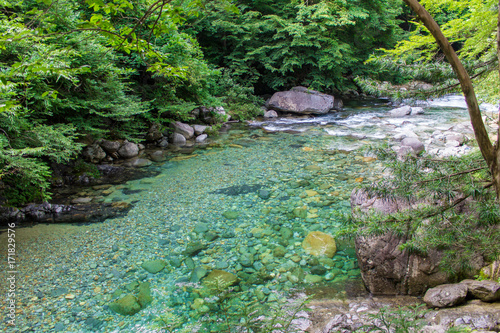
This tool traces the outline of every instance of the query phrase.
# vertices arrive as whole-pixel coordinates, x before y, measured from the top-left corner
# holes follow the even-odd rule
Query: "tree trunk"
[[[492,176],[492,180],[496,190],[497,198],[500,198],[500,156],[498,148],[498,138],[495,147],[490,140],[486,128],[484,124],[471,80],[469,75],[449,42],[442,32],[439,26],[432,17],[417,0],[403,0],[417,15],[422,22],[431,33],[448,60],[458,78],[463,93],[466,101],[470,118],[477,142],[483,157],[487,163]],[[499,19],[497,35],[497,48],[500,47],[500,6],[499,8]],[[500,53],[497,53],[500,58]]]

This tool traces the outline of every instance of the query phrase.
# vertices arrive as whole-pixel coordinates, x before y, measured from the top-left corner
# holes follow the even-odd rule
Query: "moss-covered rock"
[[[140,304],[141,308],[145,308],[147,305],[151,303],[153,299],[152,298],[151,294],[150,285],[148,282],[144,282],[139,284],[137,298],[138,303]]]
[[[143,268],[150,273],[156,274],[164,269],[166,265],[166,263],[164,260],[158,259],[157,260],[153,260],[144,262],[141,266]]]
[[[307,218],[307,207],[305,206],[301,207],[298,207],[293,209],[293,215],[296,217],[303,218],[303,219]]]
[[[226,211],[222,213],[223,216],[228,219],[237,219],[239,217],[240,213],[236,211]]]
[[[119,314],[124,315],[133,315],[141,310],[141,306],[135,296],[129,294],[122,298],[109,304],[109,308],[113,311]]]
[[[285,247],[281,246],[277,246],[273,251],[273,256],[279,258],[284,257],[287,251]]]
[[[186,248],[183,253],[186,255],[190,256],[194,256],[203,250],[207,248],[207,245],[199,241],[194,241],[196,242],[191,242],[186,245]]]

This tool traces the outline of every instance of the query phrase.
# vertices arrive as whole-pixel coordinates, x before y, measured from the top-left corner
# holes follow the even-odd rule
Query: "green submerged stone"
[[[239,217],[240,213],[236,211],[226,211],[222,213],[223,216],[228,219],[237,219]]]
[[[309,274],[305,276],[305,282],[308,283],[317,283],[322,281],[324,279],[320,276],[312,274]]]
[[[144,282],[140,284],[138,288],[139,291],[137,295],[137,300],[141,307],[142,308],[146,307],[147,305],[151,303],[153,299],[152,298],[151,294],[150,285],[148,282]]]
[[[166,263],[164,260],[158,259],[157,260],[153,260],[144,262],[141,266],[143,268],[150,273],[155,274],[161,271],[166,267]]]
[[[113,311],[119,314],[124,315],[133,315],[141,310],[141,306],[135,296],[129,294],[122,298],[116,301],[109,304],[109,308]]]

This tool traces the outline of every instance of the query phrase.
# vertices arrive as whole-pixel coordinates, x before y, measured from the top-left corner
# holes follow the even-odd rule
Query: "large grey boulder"
[[[425,146],[424,145],[418,138],[412,137],[405,137],[401,142],[401,146],[408,146],[412,148],[415,153],[415,154],[419,155],[421,153],[425,150]]]
[[[104,159],[106,156],[106,152],[97,144],[95,143],[91,145],[86,147],[82,150],[82,155],[85,160],[92,163],[98,163]]]
[[[444,284],[428,290],[425,294],[423,299],[426,304],[432,307],[442,308],[447,307],[452,307],[456,305],[462,304],[465,300],[467,295],[468,287],[464,284]]]
[[[193,137],[195,133],[194,129],[190,125],[183,123],[177,121],[177,122],[172,123],[171,126],[174,130],[174,133],[178,133],[182,135],[187,139],[189,139]]]
[[[288,91],[277,92],[267,101],[266,106],[268,109],[272,109],[283,112],[288,112],[302,114],[325,114],[334,108],[334,97],[330,95],[324,94],[314,90],[310,90],[304,87],[295,87]]]
[[[119,149],[121,147],[121,143],[122,142],[118,141],[103,140],[99,142],[100,147],[107,153],[110,154],[116,153]]]
[[[399,294],[422,295],[427,289],[448,282],[448,275],[438,267],[443,254],[438,251],[430,248],[426,256],[414,254],[406,250],[401,250],[400,246],[405,242],[406,238],[389,233],[381,235],[365,236],[356,236],[355,241],[355,249],[364,284],[371,293],[381,295],[395,295]],[[389,214],[409,208],[410,204],[402,200],[392,200],[370,195],[364,190],[353,190],[351,197],[351,208],[354,216],[359,217],[365,214]]]
[[[130,142],[126,140],[119,149],[118,153],[121,157],[126,159],[131,158],[138,156],[139,152],[139,147],[136,143]]]
[[[477,298],[485,302],[495,302],[500,300],[500,283],[490,280],[484,280],[480,281],[474,280],[464,280],[460,283],[466,285],[470,296]]]

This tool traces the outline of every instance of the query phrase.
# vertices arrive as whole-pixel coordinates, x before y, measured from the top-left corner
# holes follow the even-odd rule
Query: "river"
[[[350,211],[349,196],[355,186],[372,183],[383,177],[383,166],[378,163],[368,147],[389,142],[394,138],[414,133],[434,152],[466,153],[471,147],[447,145],[442,139],[446,132],[463,131],[466,136],[472,137],[467,125],[467,112],[461,97],[449,97],[425,103],[423,115],[394,118],[386,116],[390,106],[383,100],[360,101],[346,105],[344,111],[319,117],[303,119],[291,118],[231,125],[230,129],[212,140],[211,144],[188,155],[180,155],[150,167],[157,175],[102,189],[105,202],[128,202],[134,206],[127,215],[88,225],[42,225],[15,229],[16,269],[8,269],[6,259],[1,262],[1,293],[5,296],[10,287],[7,278],[13,274],[15,281],[15,327],[8,327],[9,317],[0,322],[2,332],[158,332],[177,320],[189,333],[199,327],[200,333],[218,325],[213,318],[221,318],[222,296],[230,295],[229,305],[232,311],[245,304],[271,305],[289,301],[291,295],[315,294],[319,297],[341,298],[364,293],[351,238],[339,238],[344,226],[342,216]],[[320,232],[336,239],[336,253],[331,257],[315,257],[304,250],[302,243],[310,232]],[[226,272],[239,279],[229,292],[207,292],[206,278],[213,270]],[[111,311],[110,306],[125,295],[134,300],[146,299],[142,309],[132,316],[124,316]],[[2,309],[9,309],[6,297],[1,300]],[[2,244],[7,244],[7,232],[1,235]]]

